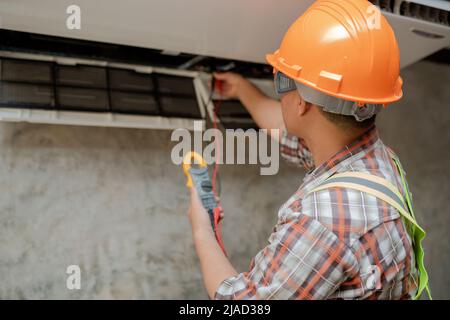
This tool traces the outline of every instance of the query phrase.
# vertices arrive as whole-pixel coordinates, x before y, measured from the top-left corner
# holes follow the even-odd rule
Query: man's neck
[[[338,152],[357,139],[365,131],[357,131],[351,134],[343,133],[341,129],[330,127],[322,130],[317,130],[316,134],[311,135],[309,138],[305,139],[307,145],[313,156],[314,161],[316,169],[318,167],[331,158]]]

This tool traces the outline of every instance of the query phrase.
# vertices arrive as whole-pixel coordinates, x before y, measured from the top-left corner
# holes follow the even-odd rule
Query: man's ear
[[[298,109],[298,114],[299,116],[303,116],[309,109],[310,108],[310,104],[305,101],[305,100],[300,97],[299,96]]]

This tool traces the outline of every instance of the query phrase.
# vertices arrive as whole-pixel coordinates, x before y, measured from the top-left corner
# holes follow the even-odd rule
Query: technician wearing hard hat
[[[234,73],[215,74],[216,78],[223,81],[223,95],[239,98],[261,128],[279,128],[282,153],[287,160],[303,166],[309,170],[300,187],[279,210],[277,223],[267,245],[252,261],[248,272],[237,273],[221,250],[212,231],[209,218],[193,188],[189,215],[206,288],[211,298],[228,299],[416,299],[424,289],[428,289],[421,242],[425,234],[415,221],[410,195],[398,157],[379,139],[375,123],[376,114],[387,105],[402,98],[402,80],[399,75],[399,50],[393,31],[385,18],[379,14],[378,21],[373,21],[374,7],[367,0],[318,0],[289,28],[278,51],[267,56],[267,60],[274,69],[275,88],[282,103],[266,97],[248,81]]]

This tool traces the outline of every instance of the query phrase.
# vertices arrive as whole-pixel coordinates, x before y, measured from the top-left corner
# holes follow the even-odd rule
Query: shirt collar
[[[313,169],[305,175],[303,186],[312,181],[318,182],[313,184],[317,185],[336,172],[339,167],[341,167],[346,160],[355,155],[362,152],[365,154],[379,139],[377,128],[373,125],[368,129],[361,135],[351,143],[343,148],[328,160],[315,169]]]

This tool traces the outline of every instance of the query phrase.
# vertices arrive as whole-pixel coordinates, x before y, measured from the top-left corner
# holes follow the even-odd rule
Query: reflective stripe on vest
[[[406,195],[407,201],[405,201],[396,187],[386,179],[366,173],[358,172],[352,172],[338,173],[333,175],[308,193],[308,194],[333,187],[339,187],[352,189],[364,192],[372,195],[389,204],[397,210],[404,219],[404,221],[412,240],[416,259],[416,265],[419,272],[419,281],[418,290],[414,299],[419,299],[424,289],[427,291],[429,299],[431,299],[431,295],[428,283],[428,276],[424,264],[424,254],[422,241],[426,235],[425,231],[417,224],[412,208],[411,201],[409,198],[409,193],[403,171],[397,158],[393,157],[401,176]]]

